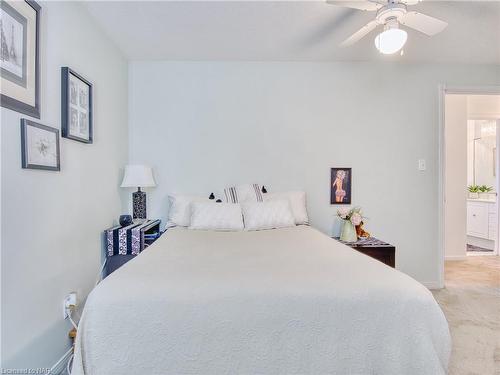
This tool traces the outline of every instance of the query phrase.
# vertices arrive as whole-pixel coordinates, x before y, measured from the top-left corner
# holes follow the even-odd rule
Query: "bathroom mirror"
[[[493,188],[494,193],[497,191],[496,180],[496,121],[492,120],[468,120],[468,136],[469,142],[468,163],[469,167],[468,170],[469,174],[468,179],[469,185],[485,185]]]

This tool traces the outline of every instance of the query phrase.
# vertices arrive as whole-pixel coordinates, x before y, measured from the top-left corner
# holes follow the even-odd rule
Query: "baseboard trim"
[[[429,289],[432,290],[443,289],[441,288],[445,287],[438,282],[434,281],[430,282],[422,282],[423,285]]]
[[[72,354],[73,354],[73,347],[71,347],[51,368],[49,374],[54,375],[59,375],[63,373],[66,369],[67,363],[70,359]]]
[[[445,261],[455,261],[466,260],[467,258],[467,256],[445,256]]]

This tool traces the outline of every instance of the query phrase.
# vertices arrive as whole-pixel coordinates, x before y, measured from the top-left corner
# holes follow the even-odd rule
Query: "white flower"
[[[346,208],[339,208],[337,212],[338,216],[343,219],[346,219],[350,212],[350,210]]]
[[[351,219],[350,219],[353,225],[354,224],[356,226],[361,224],[362,218],[362,217],[359,213],[355,212],[351,215]]]

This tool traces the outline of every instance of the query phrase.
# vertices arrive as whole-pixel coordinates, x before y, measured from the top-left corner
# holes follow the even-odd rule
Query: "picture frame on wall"
[[[92,84],[86,79],[68,67],[61,67],[61,73],[62,97],[61,106],[61,125],[62,137],[89,144],[93,143],[93,101]]]
[[[27,119],[21,119],[21,150],[22,168],[27,169],[35,169],[56,171],[60,171],[60,157],[59,130],[54,128],[37,123]]]
[[[1,89],[0,96],[0,106],[36,118],[40,118],[40,59],[39,55],[40,25],[40,13],[41,7],[33,0],[17,1],[1,0],[0,5],[0,84]]]
[[[351,204],[352,186],[352,168],[331,168],[331,181],[330,185],[331,199],[331,204]]]

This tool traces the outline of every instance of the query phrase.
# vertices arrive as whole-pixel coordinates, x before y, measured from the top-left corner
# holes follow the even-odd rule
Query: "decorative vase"
[[[133,222],[132,217],[131,215],[121,215],[119,219],[119,222],[122,227],[130,225]]]
[[[469,192],[469,198],[472,199],[477,199],[479,198],[479,194],[476,192]]]
[[[344,220],[344,222],[340,238],[341,241],[348,242],[356,242],[358,239],[355,227],[353,223],[349,220]]]

